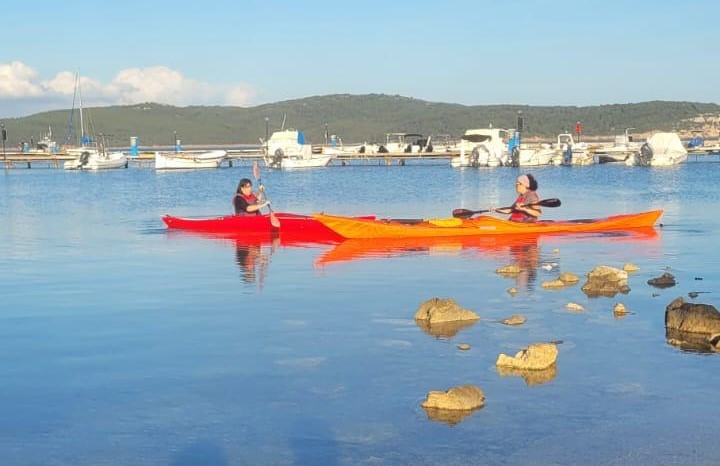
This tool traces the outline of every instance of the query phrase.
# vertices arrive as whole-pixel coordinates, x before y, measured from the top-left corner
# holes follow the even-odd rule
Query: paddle
[[[280,223],[273,211],[269,203],[267,206],[269,210],[269,216],[272,227],[276,228],[280,228]],[[262,182],[260,176],[260,169],[258,163],[254,161],[253,168],[253,174],[259,185],[262,186]],[[264,190],[263,192],[263,198],[264,196]]]
[[[458,209],[453,209],[452,216],[456,218],[469,218],[476,214],[484,213],[492,211],[490,209],[480,210]],[[541,200],[535,203],[523,205],[526,207],[558,207],[561,205],[561,201],[556,198],[547,199]],[[511,209],[515,206],[512,206],[499,208],[502,209]]]

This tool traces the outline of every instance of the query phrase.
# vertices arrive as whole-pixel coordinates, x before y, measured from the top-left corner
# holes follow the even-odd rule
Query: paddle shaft
[[[475,210],[463,209],[456,209],[452,212],[453,217],[460,218],[469,218],[474,215],[482,213],[491,212],[492,209]],[[528,204],[524,204],[523,207],[557,207],[561,205],[561,201],[556,198],[551,198],[549,199],[541,200],[537,202]],[[495,209],[495,211],[510,209],[509,210],[515,209],[515,205],[511,206]]]
[[[262,195],[263,200],[265,200],[265,193],[263,183],[262,185],[262,180],[260,176],[260,170],[256,161],[253,166],[253,174],[257,181],[259,186],[263,186]],[[273,211],[269,203],[267,205],[269,211],[270,221],[271,225],[276,228],[280,228],[280,223]]]

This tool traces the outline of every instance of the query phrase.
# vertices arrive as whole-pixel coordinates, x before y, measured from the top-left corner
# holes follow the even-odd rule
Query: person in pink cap
[[[509,220],[519,222],[536,222],[542,214],[540,207],[531,205],[539,202],[539,198],[537,192],[538,184],[534,177],[530,174],[525,174],[518,177],[515,184],[515,189],[519,195],[516,200],[512,208],[508,208],[492,209],[492,211],[510,215]]]

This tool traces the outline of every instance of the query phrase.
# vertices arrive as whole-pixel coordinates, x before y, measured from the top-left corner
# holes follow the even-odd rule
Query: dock
[[[344,166],[355,161],[361,161],[365,162],[372,161],[380,165],[404,165],[407,160],[415,159],[438,160],[449,160],[459,155],[458,151],[453,152],[430,152],[408,153],[375,153],[371,154],[365,153],[341,154],[336,157],[337,163]],[[31,154],[16,152],[8,152],[0,160],[5,169],[22,168],[45,168],[62,169],[64,162],[76,159],[76,157],[61,153],[55,154]],[[228,149],[228,155],[221,165],[232,167],[234,163],[241,163],[245,161],[262,161],[263,157],[259,150],[248,150]],[[146,151],[134,156],[128,155],[128,166],[153,167],[156,153]]]

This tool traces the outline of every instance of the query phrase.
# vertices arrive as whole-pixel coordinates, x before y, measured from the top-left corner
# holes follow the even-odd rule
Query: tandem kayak
[[[621,231],[651,227],[655,224],[662,214],[662,209],[645,212],[612,216],[604,218],[561,221],[540,221],[532,223],[513,222],[490,216],[482,216],[470,219],[449,218],[439,219],[428,219],[412,221],[405,220],[401,221],[377,219],[368,219],[316,214],[311,217],[343,237],[348,239],[375,238],[413,238],[518,234],[546,234],[586,232]]]

